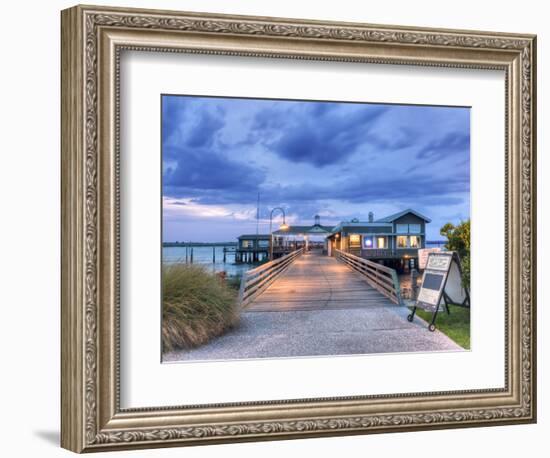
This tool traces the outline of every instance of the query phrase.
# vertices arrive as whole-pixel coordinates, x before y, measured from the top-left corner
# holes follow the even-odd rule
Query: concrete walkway
[[[285,276],[296,279],[295,287],[290,287],[283,296],[275,290],[281,286],[278,280],[260,296],[261,301],[256,301],[243,313],[239,324],[227,333],[196,349],[174,352],[164,355],[163,361],[212,360],[358,354],[403,352],[450,351],[463,350],[440,331],[429,332],[426,323],[417,317],[413,323],[407,322],[408,308],[395,305],[367,285],[360,275],[331,258],[305,254],[289,268]],[[311,284],[311,277],[300,275],[313,267],[323,284]],[[352,294],[344,295],[343,279]],[[319,300],[319,294],[324,296],[325,300]]]

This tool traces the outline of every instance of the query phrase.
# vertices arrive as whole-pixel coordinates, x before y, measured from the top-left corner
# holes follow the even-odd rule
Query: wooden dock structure
[[[354,308],[385,305],[394,305],[401,302],[397,284],[392,287],[392,269],[367,261],[363,263],[351,258],[333,257],[325,256],[318,250],[307,252],[300,250],[273,262],[252,270],[248,276],[244,277],[241,286],[241,302],[247,311],[303,311],[308,310]],[[275,271],[271,276],[270,271]]]

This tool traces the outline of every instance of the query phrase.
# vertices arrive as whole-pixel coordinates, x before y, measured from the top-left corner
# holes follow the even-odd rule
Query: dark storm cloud
[[[465,175],[459,175],[452,177],[435,178],[430,175],[414,175],[409,177],[382,177],[372,178],[367,176],[326,185],[308,183],[296,186],[281,187],[269,190],[269,195],[274,195],[276,200],[292,202],[293,201],[322,200],[332,199],[353,203],[386,202],[420,202],[425,205],[445,202],[449,204],[458,203],[462,199],[455,197],[445,197],[451,194],[465,193],[469,191],[469,177]]]
[[[469,175],[457,173],[451,176],[443,176],[439,177],[428,173],[419,173],[417,174],[386,174],[378,176],[368,176],[360,177],[347,183],[343,188],[341,198],[354,202],[366,200],[399,201],[421,200],[425,203],[441,198],[449,194],[469,192]]]
[[[163,185],[165,195],[177,196],[198,194],[210,190],[222,190],[227,194],[235,193],[235,198],[245,191],[257,188],[264,179],[265,173],[245,163],[234,159],[223,151],[223,146],[218,139],[218,134],[225,126],[225,109],[213,104],[206,109],[198,110],[193,108],[194,98],[182,97],[163,97],[163,158],[173,160],[164,170]],[[216,99],[206,99],[215,103]]]
[[[162,149],[163,155],[163,196],[173,200],[181,221],[202,221],[212,234],[216,231],[207,212],[201,213],[201,208],[224,209],[227,215],[255,213],[254,208],[259,192],[261,196],[262,215],[274,206],[281,206],[298,221],[309,221],[317,213],[338,221],[359,216],[357,212],[366,212],[375,205],[379,208],[413,208],[423,211],[435,221],[447,214],[468,214],[470,182],[469,162],[469,110],[458,108],[319,102],[307,102],[171,96],[163,99]]]
[[[252,131],[249,137],[251,141],[263,141],[270,149],[281,157],[290,161],[308,163],[320,167],[340,162],[357,151],[358,147],[362,146],[369,142],[369,133],[372,127],[371,123],[383,114],[388,108],[384,106],[347,104],[323,102],[316,102],[306,105],[302,104],[297,110],[293,105],[258,113],[252,126]]]
[[[314,214],[321,212],[325,209],[331,210],[325,202],[329,201],[340,202],[337,219],[341,220],[350,219],[359,215],[346,213],[346,204],[359,204],[360,208],[368,209],[375,204],[399,205],[405,208],[410,207],[418,209],[436,206],[443,206],[450,207],[464,203],[464,199],[469,191],[469,178],[465,175],[450,178],[446,177],[435,179],[429,175],[416,175],[406,179],[399,177],[392,179],[384,177],[380,179],[363,178],[351,181],[340,181],[335,184],[305,183],[301,185],[279,186],[260,189],[264,206],[271,207],[283,203],[288,212],[298,217],[299,220],[309,221]],[[250,195],[241,195],[223,196],[227,203],[250,203]],[[211,196],[205,198],[197,196],[198,202],[207,203]],[[229,198],[236,198],[234,202],[229,202]]]
[[[216,133],[225,126],[223,119],[223,112],[219,112],[214,114],[207,112],[202,113],[196,125],[189,134],[186,144],[191,147],[198,148],[207,146],[211,146],[214,142]]]
[[[174,197],[191,196],[198,202],[209,205],[228,204],[249,204],[258,190],[272,202],[315,202],[320,200],[335,199],[351,203],[374,202],[414,202],[429,204],[437,199],[450,205],[462,200],[449,194],[469,192],[469,172],[467,167],[460,167],[450,176],[422,174],[426,162],[469,147],[469,135],[452,132],[438,138],[431,136],[426,140],[410,127],[402,126],[393,128],[390,135],[382,135],[372,123],[390,110],[399,112],[399,108],[385,106],[327,103],[298,104],[290,102],[282,105],[271,105],[255,113],[247,142],[267,144],[276,154],[292,162],[307,162],[318,168],[333,163],[345,163],[345,159],[360,147],[374,149],[377,153],[394,151],[410,146],[416,138],[418,143],[424,140],[411,166],[402,171],[399,164],[374,171],[353,166],[342,168],[340,173],[329,180],[309,182],[306,176],[299,184],[291,183],[265,184],[266,171],[251,164],[235,159],[235,154],[216,137],[225,126],[225,111],[219,107],[208,110],[182,110],[184,114],[179,120],[192,126],[188,134],[173,144],[171,134],[166,131],[164,154],[175,159],[176,165],[167,168],[164,175],[164,189],[166,194]],[[173,131],[179,126],[167,123]],[[167,110],[174,109],[170,103]]]
[[[260,192],[265,204],[279,205],[281,203],[296,205],[300,203],[307,204],[308,208],[318,206],[320,201],[333,200],[356,204],[383,203],[406,203],[412,206],[451,205],[462,203],[464,199],[456,194],[469,193],[469,176],[461,173],[451,177],[436,178],[427,174],[417,174],[404,177],[400,176],[393,177],[383,176],[374,178],[370,176],[360,176],[352,180],[338,180],[332,183],[305,182],[298,185],[266,185],[261,183],[265,177],[256,175],[260,171],[249,168],[245,173],[240,168],[234,179],[222,178],[216,174],[204,179],[203,183],[195,185],[189,180],[179,181],[186,186],[171,186],[173,181],[165,181],[167,191],[178,197],[184,196],[193,197],[196,202],[207,205],[234,204],[247,205],[254,201],[256,191]],[[215,186],[213,182],[225,182],[220,186]],[[202,174],[209,173],[207,164]]]
[[[417,157],[419,159],[439,160],[444,158],[451,154],[459,152],[468,152],[470,147],[470,137],[469,132],[450,132],[439,138],[437,138],[429,142],[418,152]]]
[[[241,191],[248,191],[256,189],[265,180],[265,172],[249,165],[232,159],[214,151],[194,148],[181,148],[176,151],[172,148],[168,148],[170,156],[178,157],[177,166],[168,168],[164,173],[163,182],[165,188],[174,191],[193,193],[199,193],[205,190],[220,190],[229,195],[236,190],[235,197],[241,198]]]
[[[225,126],[225,110],[217,105],[209,110],[194,110],[192,104],[194,98],[182,97],[164,96],[162,102],[162,132],[163,154],[167,159],[171,158],[180,159],[181,147],[187,147],[186,151],[214,146],[219,133]],[[170,147],[177,146],[177,148]]]
[[[186,104],[179,103],[179,99],[175,97],[163,96],[162,99],[162,138],[165,140],[172,135],[179,125],[185,119]]]

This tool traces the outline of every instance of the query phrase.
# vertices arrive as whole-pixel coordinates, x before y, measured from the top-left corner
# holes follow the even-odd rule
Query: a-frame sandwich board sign
[[[432,313],[432,319],[428,328],[431,332],[435,330],[435,321],[439,310],[441,306],[445,306],[447,313],[450,313],[448,305],[453,304],[468,307],[470,306],[470,300],[469,291],[462,286],[462,272],[459,258],[457,252],[440,252],[429,254],[426,268],[423,275],[421,287],[414,307],[411,313],[408,317],[408,321],[413,321],[417,308],[425,310]]]

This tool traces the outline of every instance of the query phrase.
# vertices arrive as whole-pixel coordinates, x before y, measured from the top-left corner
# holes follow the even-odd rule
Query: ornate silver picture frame
[[[76,452],[83,452],[259,440],[267,440],[536,422],[536,37],[532,35],[390,26],[85,6],[78,6],[62,11],[62,188],[62,359],[62,403],[61,446]],[[125,51],[205,54],[307,60],[498,70],[505,72],[505,188],[502,193],[506,203],[505,240],[505,360],[503,368],[506,387],[499,389],[351,396],[287,400],[127,409],[121,408],[119,332],[120,324],[119,180],[120,176],[120,55]]]

